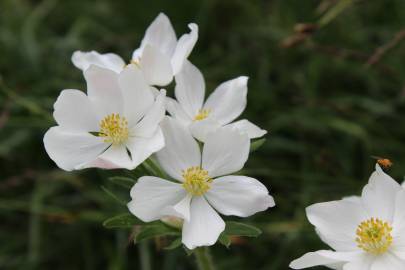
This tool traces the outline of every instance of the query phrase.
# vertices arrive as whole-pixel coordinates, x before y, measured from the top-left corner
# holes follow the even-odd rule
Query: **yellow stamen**
[[[371,254],[378,255],[386,252],[391,245],[393,240],[392,235],[391,237],[392,227],[388,223],[381,220],[377,218],[371,218],[371,219],[361,222],[357,229],[356,233],[357,237],[356,240],[358,247]]]
[[[208,117],[211,111],[210,109],[201,109],[197,112],[199,113],[194,117],[193,121],[199,121],[203,120]]]
[[[200,196],[207,192],[210,189],[212,180],[208,174],[208,171],[205,170],[198,166],[194,166],[182,171],[182,176],[184,180],[183,184],[183,188],[190,194],[194,196]]]
[[[125,117],[122,117],[118,114],[113,113],[105,117],[100,123],[100,130],[98,136],[105,137],[104,142],[113,144],[114,145],[118,145],[124,143],[128,139],[129,133],[128,127],[128,123]]]

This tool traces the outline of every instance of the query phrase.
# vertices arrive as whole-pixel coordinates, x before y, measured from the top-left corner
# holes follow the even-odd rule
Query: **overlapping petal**
[[[61,168],[67,171],[69,171],[82,168],[83,164],[90,162],[96,159],[108,146],[104,143],[102,138],[94,136],[86,132],[71,132],[62,128],[57,126],[49,129],[44,136],[44,145],[47,152],[51,159]]]
[[[202,157],[202,167],[209,172],[210,177],[215,177],[233,173],[243,168],[244,165],[248,158],[250,145],[250,141],[246,134],[242,134],[229,128],[221,128],[214,132],[209,134],[206,139],[203,150]]]
[[[140,69],[135,65],[131,64],[126,67],[121,73],[118,80],[119,84],[122,94],[124,102],[124,114],[128,121],[129,127],[133,127],[141,119],[154,103],[154,96],[150,88],[146,82]]]
[[[77,131],[90,132],[98,130],[99,126],[98,124],[98,120],[91,103],[86,95],[81,90],[63,90],[57,99],[54,105],[54,111],[53,115],[58,125],[62,127],[67,130],[73,131]]]
[[[246,106],[247,102],[247,85],[248,77],[242,76],[235,79],[227,81],[218,86],[214,91],[208,98],[204,105],[204,109],[211,110],[212,115],[222,124],[224,125],[229,123],[236,119],[244,110]]]
[[[144,36],[143,40],[142,40],[140,48],[134,51],[133,55],[133,59],[138,59],[142,54],[144,49],[148,44],[153,46],[166,55],[170,56],[173,54],[177,44],[177,40],[175,32],[169,19],[164,13],[160,13],[154,20],[147,29]]]
[[[315,252],[310,252],[295,260],[291,262],[290,267],[293,269],[302,269],[315,266],[326,266],[333,269],[342,269],[343,265],[348,262],[354,260],[360,260],[361,256],[361,252],[337,252],[326,250],[320,250]]]
[[[172,177],[182,182],[182,170],[195,166],[200,166],[201,162],[201,153],[198,144],[191,135],[187,128],[179,123],[174,118],[166,117],[161,124],[165,139],[166,147],[157,153],[157,158],[160,164],[167,173]]]
[[[184,222],[183,227],[182,241],[185,246],[189,249],[193,249],[199,246],[209,246],[215,244],[218,238],[221,233],[225,228],[225,223],[215,210],[211,207],[203,196],[197,196],[192,199],[190,211],[190,220]]]
[[[172,81],[173,77],[173,73],[172,68],[170,61],[170,57],[164,54],[157,48],[153,46],[148,44],[143,50],[142,55],[140,59],[140,65],[145,77],[145,78],[150,85],[155,85],[164,86],[168,84]]]
[[[175,90],[175,95],[177,100],[180,104],[183,109],[188,115],[191,120],[198,114],[198,112],[202,107],[204,101],[205,89],[205,82],[202,73],[192,64],[186,60],[184,64],[183,68],[181,72],[175,76],[176,85]]]
[[[87,84],[87,94],[89,99],[93,106],[94,110],[97,114],[100,120],[104,118],[104,117],[113,113],[123,114],[123,97],[121,92],[119,83],[118,79],[119,75],[113,71],[93,65],[91,67],[84,71],[84,76],[86,80]]]
[[[226,215],[233,215],[243,217],[247,217],[256,213],[264,210],[275,205],[274,199],[270,196],[266,187],[256,179],[244,176],[226,176],[215,179],[212,183],[210,189],[205,195],[210,204],[220,213]]]
[[[378,217],[385,221],[392,222],[395,209],[395,199],[397,194],[402,188],[399,184],[388,175],[384,173],[378,164],[376,164],[376,169],[374,173],[370,176],[369,182],[364,188],[362,194],[362,199],[365,207],[370,216],[374,217]]]
[[[117,73],[121,72],[125,65],[124,60],[119,56],[115,54],[111,53],[101,54],[95,51],[85,52],[79,51],[73,52],[72,59],[71,59],[74,65],[78,68],[84,71],[88,69],[91,65],[95,65],[100,67],[109,69]]]
[[[140,178],[136,184],[132,188],[130,194],[132,199],[127,205],[130,212],[146,223],[147,222],[157,220],[167,215],[167,208],[175,205],[181,201],[186,196],[186,192],[180,184],[174,183],[160,178],[149,176],[145,176]]]
[[[173,74],[175,75],[179,72],[180,72],[186,59],[187,59],[194,47],[197,41],[198,37],[198,27],[195,23],[190,23],[188,26],[191,31],[187,34],[185,34],[181,36],[177,43],[176,47],[171,59],[171,63],[173,68]]]
[[[308,220],[314,225],[324,241],[328,243],[333,249],[341,251],[359,250],[355,241],[356,237],[356,230],[358,225],[362,222],[370,218],[365,210],[363,205],[359,202],[344,200],[336,201],[314,204],[306,209]]]

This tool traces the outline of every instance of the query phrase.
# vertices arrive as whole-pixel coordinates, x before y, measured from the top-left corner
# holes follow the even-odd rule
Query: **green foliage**
[[[127,229],[131,228],[136,225],[144,225],[145,223],[140,220],[133,215],[129,213],[124,213],[126,214],[121,214],[110,218],[106,220],[103,222],[103,226],[108,229]]]
[[[374,1],[214,0],[189,1],[77,0],[62,1],[52,0],[0,0],[0,242],[5,244],[0,247],[0,269],[145,269],[145,249],[132,244],[132,230],[107,230],[100,224],[108,218],[127,211],[125,204],[129,201],[130,182],[114,176],[124,176],[135,180],[151,171],[160,174],[152,164],[135,172],[93,170],[66,172],[59,170],[43,149],[43,135],[54,122],[52,118],[53,104],[62,89],[73,88],[85,90],[86,86],[81,72],[70,63],[73,50],[93,50],[118,53],[128,61],[133,50],[139,45],[145,29],[160,11],[166,12],[172,20],[178,35],[187,31],[187,23],[194,21],[200,26],[200,38],[189,59],[204,73],[208,93],[223,81],[242,75],[249,76],[248,106],[241,119],[245,118],[267,130],[266,141],[252,156],[244,170],[248,175],[261,180],[275,197],[277,207],[242,220],[263,230],[260,237],[234,241],[229,251],[218,244],[212,251],[218,269],[287,269],[290,261],[308,251],[329,248],[321,242],[305,217],[305,207],[311,204],[360,193],[373,168],[372,155],[390,158],[395,164],[389,173],[396,179],[403,180],[405,159],[405,93],[404,41],[387,52],[376,65],[369,66],[365,64],[377,48],[387,43],[404,27],[405,0]],[[150,240],[141,241],[149,246],[152,269],[172,270],[193,269],[194,265],[185,259],[182,249],[161,252],[168,245]],[[304,41],[287,48],[279,45],[292,34],[297,23],[318,23],[321,19],[328,21]],[[112,198],[100,188],[101,184],[112,193]],[[168,94],[173,96],[173,85],[169,85]],[[221,242],[229,243],[229,239],[221,237]]]
[[[146,225],[142,226],[140,231],[136,236],[136,241],[138,242],[152,238],[156,237],[165,236],[177,236],[181,234],[181,232],[177,229],[166,225],[162,223],[160,223],[156,224]]]

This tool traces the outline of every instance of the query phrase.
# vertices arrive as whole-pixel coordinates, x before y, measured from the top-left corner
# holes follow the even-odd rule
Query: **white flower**
[[[170,21],[165,14],[160,13],[147,29],[144,37],[139,48],[133,52],[131,63],[138,65],[141,69],[148,83],[152,85],[164,86],[170,83],[175,75],[181,70],[184,62],[190,54],[198,38],[198,26],[192,22],[188,26],[192,32],[182,35],[178,41]],[[101,54],[94,51],[87,52],[75,51],[72,57],[73,64],[78,68],[84,71],[92,64],[107,68],[119,73],[125,66],[125,61],[119,56],[113,53]]]
[[[134,65],[130,65],[119,74],[107,69],[96,66],[92,66],[83,73],[87,82],[87,95],[80,90],[63,90],[54,105],[54,117],[58,125],[49,129],[44,137],[44,142],[47,153],[58,166],[67,171],[91,167],[108,168],[123,168],[132,169],[141,163],[153,153],[160,150],[164,145],[164,138],[159,125],[164,116],[165,110],[165,90],[161,90],[160,94],[155,99],[140,70]]]
[[[170,114],[184,125],[189,127],[194,137],[201,141],[205,141],[207,134],[223,126],[231,127],[247,134],[249,138],[257,138],[262,136],[268,132],[261,129],[247,120],[243,119],[232,123],[245,109],[247,102],[247,85],[248,77],[242,76],[225,82],[218,86],[204,103],[205,89],[205,84],[203,76],[199,70],[193,65],[189,61],[185,61],[182,71],[175,77],[176,82],[175,93],[176,100],[168,98],[167,109]]]
[[[291,263],[290,267],[294,269],[301,269],[314,266],[323,265],[333,269],[354,270],[396,270],[405,269],[405,190],[376,164],[376,170],[371,176],[368,184],[364,187],[361,197],[349,197],[342,200],[316,204],[307,208],[307,216],[309,220],[316,228],[318,234],[322,240],[334,250],[322,250],[308,253]]]
[[[141,177],[131,190],[132,201],[128,204],[129,211],[145,222],[158,220],[166,216],[176,216],[184,219],[182,234],[182,242],[190,249],[200,246],[206,246],[214,244],[225,227],[225,223],[216,211],[224,215],[231,215],[246,217],[275,205],[265,186],[255,179],[245,176],[227,175],[241,170],[248,157],[250,141],[247,136],[226,128],[220,129],[208,136],[201,152],[198,144],[186,128],[173,118],[167,117],[161,123],[166,142],[166,147],[157,153],[158,161],[169,176],[176,180],[175,182],[149,176]]]

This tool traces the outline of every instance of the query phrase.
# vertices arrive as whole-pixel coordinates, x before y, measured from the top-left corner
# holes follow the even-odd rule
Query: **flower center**
[[[196,196],[200,196],[207,192],[210,188],[211,186],[212,178],[210,178],[207,171],[198,166],[194,166],[182,171],[182,176],[184,180],[183,184],[183,188],[190,194]]]
[[[377,218],[371,218],[371,219],[361,222],[356,231],[357,238],[356,239],[359,248],[360,248],[367,252],[377,255],[386,252],[391,245],[393,240],[391,235],[392,227],[388,223],[381,220]]]
[[[201,109],[197,112],[199,113],[194,117],[193,121],[199,121],[203,120],[208,117],[211,111],[210,109]]]
[[[100,130],[97,136],[104,137],[104,142],[108,143],[112,143],[114,145],[118,145],[124,143],[128,139],[129,133],[128,127],[128,123],[125,117],[122,117],[118,114],[113,113],[105,117],[100,123]]]

